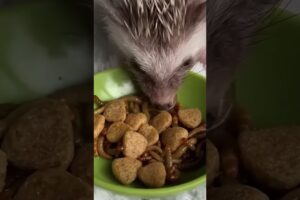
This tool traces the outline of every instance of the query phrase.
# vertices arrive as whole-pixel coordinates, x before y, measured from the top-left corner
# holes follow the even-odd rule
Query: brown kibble
[[[16,195],[14,196],[14,200],[51,200],[58,199],[58,194],[60,199],[66,200],[83,199],[93,199],[93,188],[89,185],[78,178],[72,175],[66,171],[61,169],[47,169],[43,170],[39,170],[30,175],[21,186],[18,191]]]
[[[220,187],[211,189],[208,191],[207,198],[211,200],[269,200],[268,196],[262,192],[255,188],[249,186],[234,184],[229,184],[231,185],[227,185]]]
[[[172,117],[170,113],[165,111],[160,112],[158,115],[157,115],[150,121],[150,125],[151,125],[155,128],[156,128],[159,134],[161,133],[169,127],[171,126],[172,122]]]
[[[167,145],[170,146],[170,147],[173,153],[182,143],[183,139],[189,138],[188,137],[188,131],[185,129],[181,127],[173,127],[168,129],[162,133],[162,137],[161,140],[163,144],[167,146]]]
[[[120,100],[115,100],[117,101],[113,101],[110,103],[108,103],[104,111],[104,116],[107,121],[111,122],[124,121],[126,118],[126,103],[124,101]]]
[[[75,176],[87,182],[88,184],[93,185],[93,156],[91,153],[92,148],[92,144],[85,144],[80,147],[76,149],[76,153],[74,158],[71,164],[70,168],[70,172]]]
[[[43,99],[36,103],[33,103],[31,107],[17,118],[13,122],[9,128],[2,142],[2,149],[6,152],[7,158],[11,164],[21,169],[30,169],[34,170],[39,169],[59,167],[65,169],[69,167],[74,155],[74,136],[72,124],[72,115],[69,106],[62,101],[47,99]]]
[[[123,136],[127,131],[131,130],[131,129],[128,125],[123,122],[115,122],[109,127],[106,136],[107,140],[113,143],[115,143],[121,140]]]
[[[102,115],[94,114],[94,139],[98,138],[98,137],[102,131],[104,127],[105,121],[105,117]]]
[[[140,99],[134,96],[130,96],[117,99],[106,103],[99,112],[105,119],[104,128],[101,126],[102,131],[100,135],[94,134],[97,138],[95,145],[96,147],[94,155],[98,155],[102,158],[108,159],[112,161],[112,171],[116,179],[120,184],[127,185],[131,185],[138,177],[139,182],[150,188],[163,187],[166,183],[172,184],[178,181],[182,170],[187,170],[202,166],[205,158],[205,139],[205,133],[199,134],[205,131],[205,124],[201,125],[201,113],[199,109],[181,109],[177,103],[175,108],[170,110],[159,110],[148,102],[144,96]],[[179,119],[179,110],[181,110],[181,119]]]
[[[123,157],[125,158],[121,158],[115,159],[112,163],[112,171],[114,175],[122,184],[127,185],[132,183],[136,179],[138,170],[142,165],[142,163],[138,160],[133,158],[127,157]]]
[[[127,131],[129,132],[126,132],[123,138],[123,142],[124,150],[123,152],[125,156],[135,158],[137,158],[142,155],[145,151],[147,147],[148,143],[146,138],[142,135],[136,132],[131,131]]]
[[[156,187],[161,187],[165,184],[166,178],[166,170],[164,164],[160,162],[153,162],[141,168],[140,168],[138,172],[138,176],[139,180],[143,182],[146,186],[151,187],[158,188]]]
[[[207,180],[207,185],[211,185],[216,177],[219,175],[220,162],[220,158],[219,153],[217,149],[211,141],[207,139],[206,142],[206,149],[207,153],[206,160]]]
[[[148,142],[148,146],[150,146],[158,142],[159,139],[159,135],[156,129],[152,126],[147,124],[143,124],[140,128],[138,132],[144,136],[146,138]]]
[[[0,194],[3,189],[5,185],[6,174],[7,166],[7,161],[6,154],[2,151],[0,149]]]
[[[288,127],[283,127],[267,128],[242,132],[239,136],[238,142],[241,160],[245,169],[255,180],[263,186],[271,189],[284,190],[288,190],[293,188],[300,184],[300,145],[300,126],[290,126]]]
[[[180,121],[185,127],[190,128],[195,128],[200,125],[202,119],[201,115],[201,111],[199,109],[195,108],[191,109],[183,109],[179,110],[178,115]]]
[[[147,116],[143,113],[131,113],[129,114],[128,115],[126,119],[125,122],[126,123],[133,129],[131,130],[137,131],[140,127],[143,124],[147,122]]]

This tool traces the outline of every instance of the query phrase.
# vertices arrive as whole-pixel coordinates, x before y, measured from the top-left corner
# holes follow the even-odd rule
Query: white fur
[[[138,62],[142,65],[143,69],[157,78],[163,80],[168,79],[181,64],[187,59],[191,57],[195,58],[199,57],[201,50],[206,49],[206,24],[204,20],[195,30],[195,31],[186,38],[181,40],[181,42],[179,42],[177,47],[175,47],[171,50],[159,52],[155,49],[149,48],[141,49],[135,52],[134,56],[137,58]]]
[[[203,20],[188,38],[182,42],[176,50],[175,53],[175,62],[177,66],[189,57],[197,58],[199,61],[198,56],[199,57],[202,50],[206,53],[206,19],[203,19]]]
[[[154,47],[149,46],[148,48],[146,47],[141,48],[136,45],[134,40],[131,39],[129,35],[123,32],[120,27],[111,22],[107,23],[109,24],[108,28],[111,39],[117,44],[119,48],[125,56],[130,58],[134,57],[144,70],[158,79],[164,80],[168,78],[184,61],[190,57],[199,57],[200,51],[206,48],[206,24],[204,19],[192,33],[185,38],[181,40],[176,47],[170,50],[160,52]]]
[[[116,44],[122,55],[126,58],[134,58],[138,62],[142,69],[156,77],[156,79],[164,80],[169,78],[178,67],[187,59],[191,57],[195,58],[200,56],[200,51],[206,51],[206,18],[195,28],[193,32],[186,36],[182,36],[180,41],[176,41],[177,45],[171,49],[168,49],[164,51],[158,51],[155,46],[143,47],[138,46],[132,38],[130,34],[126,32],[109,18],[105,18],[110,39]],[[99,21],[95,26],[95,63],[96,71],[106,68],[110,63],[113,66],[120,64],[122,60],[119,53],[113,52],[117,48],[112,48],[107,37],[103,39],[99,38],[104,36],[103,33],[103,23],[99,29]]]

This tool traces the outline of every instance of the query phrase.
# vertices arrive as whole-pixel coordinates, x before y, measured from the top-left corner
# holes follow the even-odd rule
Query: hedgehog
[[[149,98],[152,103],[166,109],[174,107],[174,98],[177,90],[185,74],[196,62],[201,63],[205,66],[208,78],[207,87],[207,112],[216,122],[224,122],[223,118],[227,117],[232,103],[230,91],[230,86],[233,81],[236,68],[260,25],[265,22],[273,8],[280,3],[280,0],[211,0],[207,2],[203,0],[96,0],[94,4],[95,42],[95,72],[98,68],[100,62],[107,61],[107,65],[101,66],[102,70],[109,65],[114,66],[126,63],[127,69],[132,71],[138,84],[142,90]]]
[[[102,15],[101,19],[106,31],[110,37],[109,38],[115,46],[127,67],[126,69],[132,72],[140,88],[153,104],[162,109],[171,109],[175,104],[175,100],[176,92],[180,85],[185,74],[189,70],[198,62],[206,63],[206,1],[202,0],[101,0],[95,1],[95,11],[96,15]],[[100,17],[96,17],[96,22]]]

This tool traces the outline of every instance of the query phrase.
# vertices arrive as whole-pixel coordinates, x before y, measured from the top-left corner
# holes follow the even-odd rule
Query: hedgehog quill
[[[186,72],[190,69],[198,62],[205,63],[206,59],[206,2],[197,0],[168,0],[164,1],[158,0],[99,0],[95,2],[96,13],[104,15],[102,23],[112,42],[116,47],[123,62],[128,62],[129,70],[133,72],[138,83],[144,94],[148,96],[152,104],[156,105],[160,108],[165,109],[171,109],[175,104],[175,98],[176,92],[181,83]]]

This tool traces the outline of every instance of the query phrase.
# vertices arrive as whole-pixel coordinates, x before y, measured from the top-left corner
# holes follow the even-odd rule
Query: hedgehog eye
[[[134,75],[135,74],[139,79],[143,79],[146,82],[150,84],[155,84],[155,80],[149,75],[147,71],[145,71],[134,59],[130,61],[130,68]]]
[[[193,67],[195,63],[194,64],[194,60],[193,58],[189,58],[185,60],[184,60],[180,66],[179,66],[175,72],[174,71],[173,77],[178,77],[182,78],[186,73],[189,70]]]
[[[193,61],[190,57],[189,59],[187,59],[183,62],[181,66],[184,67],[188,67],[192,65]]]
[[[189,58],[185,60],[180,66],[178,70],[184,72],[187,70],[189,70],[193,67],[194,63],[194,60],[191,58]]]

